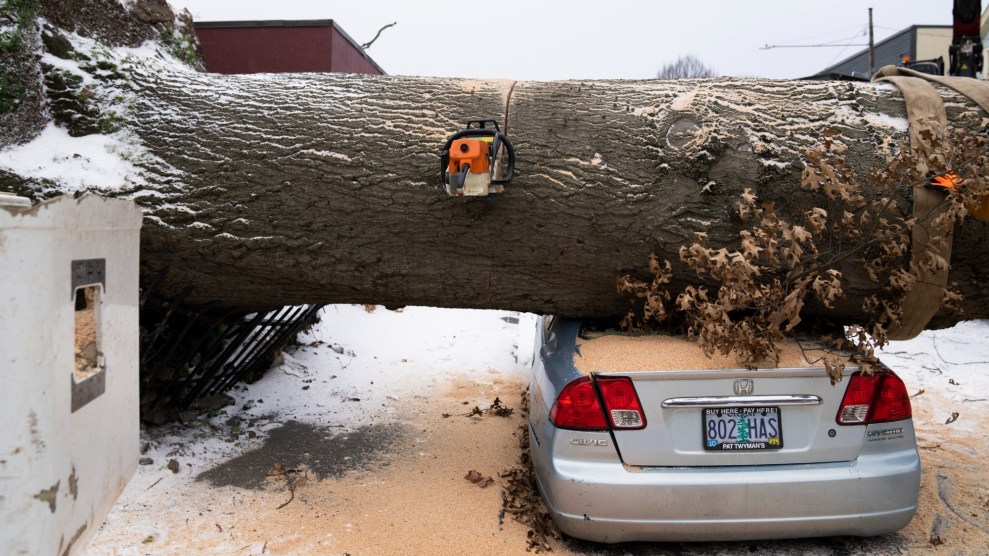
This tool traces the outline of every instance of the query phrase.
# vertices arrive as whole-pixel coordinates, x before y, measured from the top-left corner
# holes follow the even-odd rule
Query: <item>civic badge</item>
[[[754,381],[751,379],[737,379],[734,383],[733,388],[735,395],[751,395],[754,390]]]

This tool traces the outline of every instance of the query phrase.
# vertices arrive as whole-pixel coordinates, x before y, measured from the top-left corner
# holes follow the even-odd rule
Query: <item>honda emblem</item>
[[[754,390],[754,381],[750,379],[737,379],[734,383],[733,387],[735,395],[751,395]]]

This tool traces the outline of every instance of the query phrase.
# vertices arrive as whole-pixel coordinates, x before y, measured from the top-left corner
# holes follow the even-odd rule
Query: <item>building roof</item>
[[[822,72],[810,76],[799,79],[808,80],[837,81],[849,81],[868,82],[869,80],[864,77],[855,75],[850,75],[832,72]]]
[[[362,55],[364,59],[378,70],[383,75],[387,74],[366,52],[359,44],[331,19],[322,19],[320,20],[255,20],[233,21],[197,21],[193,23],[196,29],[227,28],[254,28],[277,27],[331,27],[345,39]]]
[[[875,62],[873,70],[877,70],[886,65],[898,65],[902,60],[902,56],[909,56],[912,60],[916,59],[917,39],[917,32],[922,29],[952,29],[951,25],[913,25],[875,44],[874,49]],[[872,77],[869,73],[869,50],[866,48],[807,78],[808,79],[825,79],[831,74],[849,78],[868,80]]]

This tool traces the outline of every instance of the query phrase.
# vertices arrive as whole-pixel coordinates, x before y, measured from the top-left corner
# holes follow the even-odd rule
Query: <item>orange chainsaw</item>
[[[510,141],[500,130],[496,120],[477,119],[468,121],[466,128],[452,135],[446,142],[441,152],[441,178],[446,192],[452,196],[485,196],[491,193],[502,193],[505,185],[510,182],[514,175],[515,153]]]
[[[946,194],[956,189],[956,186],[961,184],[962,180],[956,173],[949,173],[934,175],[930,180],[927,185],[931,189],[942,191]],[[982,197],[981,201],[973,204],[965,204],[969,214],[982,220],[989,221],[989,194]]]

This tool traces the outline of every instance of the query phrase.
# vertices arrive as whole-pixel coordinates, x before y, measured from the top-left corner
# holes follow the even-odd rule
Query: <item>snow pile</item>
[[[85,190],[117,190],[135,185],[146,184],[131,161],[142,154],[143,150],[135,145],[136,139],[122,133],[107,135],[94,134],[81,137],[71,137],[65,129],[49,123],[39,136],[29,143],[0,151],[0,167],[26,177],[51,180],[58,183],[61,190],[68,193]]]
[[[26,177],[53,181],[62,192],[72,193],[84,190],[113,191],[149,185],[139,169],[139,162],[159,162],[143,146],[139,138],[132,133],[120,132],[71,137],[65,129],[50,122],[43,132],[29,143],[13,146],[0,151],[0,168]],[[194,71],[174,57],[159,43],[149,42],[137,47],[108,48],[92,39],[72,33],[65,33],[76,54],[75,59],[69,60],[59,58],[47,52],[42,55],[41,63],[80,78],[82,87],[100,91],[92,98],[105,104],[100,111],[108,114],[125,114],[128,106],[134,101],[134,93],[110,80],[104,81],[94,78],[92,71],[98,74],[107,70],[97,68],[96,61],[109,63],[125,72],[142,71],[157,72],[162,70],[188,72]]]

